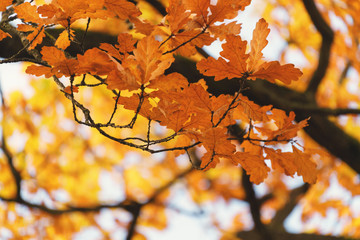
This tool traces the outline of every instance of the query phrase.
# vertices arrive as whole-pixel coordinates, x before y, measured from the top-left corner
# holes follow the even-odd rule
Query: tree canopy
[[[171,0],[167,1],[149,0],[57,0],[47,1],[1,0],[0,5],[0,64],[23,63],[25,72],[31,76],[28,96],[19,91],[6,95],[1,91],[0,209],[2,214],[0,236],[6,239],[76,239],[94,230],[94,239],[150,239],[150,229],[165,231],[178,214],[190,215],[197,219],[205,215],[216,233],[215,239],[347,239],[360,237],[358,202],[360,165],[359,96],[360,57],[359,53],[360,23],[356,15],[360,13],[360,5],[357,0],[298,0],[294,1],[248,0]],[[244,14],[254,4],[260,16],[253,28],[250,40],[245,41],[241,30],[250,22],[239,22],[238,16]],[[239,205],[226,224],[217,211],[206,206],[215,206],[222,202]],[[299,233],[292,233],[284,222],[295,209],[300,209]],[[273,39],[271,32],[279,38],[281,49],[271,54],[274,59],[264,58],[264,52]],[[313,219],[328,219],[331,212],[336,212],[336,227],[327,230]],[[210,56],[204,47],[220,41],[222,49],[218,57]],[[184,197],[196,207],[189,210],[175,204],[178,198]]]

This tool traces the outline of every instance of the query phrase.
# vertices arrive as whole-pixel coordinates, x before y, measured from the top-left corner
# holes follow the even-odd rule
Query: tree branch
[[[245,170],[243,168],[242,175],[242,185],[246,194],[246,200],[249,204],[250,206],[250,210],[254,223],[254,228],[261,237],[262,240],[269,240],[273,239],[271,235],[269,233],[267,229],[261,220],[260,207],[258,200],[255,195],[255,191],[254,190],[253,185],[250,181],[249,176],[247,175]]]
[[[334,123],[328,120],[327,116],[318,114],[313,116],[309,121],[310,125],[304,129],[311,137],[331,153],[345,162],[357,172],[360,173],[360,143],[355,139],[347,134]],[[317,104],[307,94],[297,92],[259,79],[255,81],[247,81],[248,90],[243,93],[258,104],[265,105],[271,104],[275,107],[288,111],[294,111],[296,114],[296,120],[300,121],[310,116],[311,112],[297,110],[301,104],[310,108],[318,108]],[[216,96],[223,94],[234,94],[240,89],[239,79],[226,79],[214,82],[213,78],[204,76],[197,71],[195,62],[186,58],[176,56],[176,60],[166,72],[166,74],[173,72],[178,72],[186,77],[190,83],[195,82],[203,78],[207,82],[208,88],[208,92]],[[13,36],[13,38],[7,38],[0,42],[0,57],[6,58],[17,52],[21,43],[19,37]],[[101,42],[115,43],[117,37],[101,33],[88,31],[87,40],[84,44],[84,48],[87,49],[96,46]],[[67,50],[72,55],[80,54],[79,50],[70,46]],[[23,57],[34,58],[25,52],[17,57]],[[51,29],[53,34],[59,34],[62,30]],[[83,34],[83,30],[77,30],[76,34]]]
[[[285,220],[297,205],[299,200],[300,196],[306,193],[309,188],[309,184],[306,183],[301,186],[292,190],[290,193],[289,199],[288,200],[284,206],[276,212],[276,214],[269,225],[269,228],[273,229],[274,230],[284,231],[284,227],[283,224]]]
[[[279,240],[331,240],[350,240],[353,238],[338,236],[321,235],[315,234],[295,233],[293,234],[291,233],[275,231],[271,231],[271,235],[274,236],[274,239]],[[248,240],[248,239],[255,240],[262,240],[262,237],[254,230],[250,231],[245,231],[237,233],[237,237]]]
[[[313,0],[303,0],[304,5],[312,21],[316,28],[322,36],[322,43],[321,43],[319,59],[317,68],[313,74],[308,86],[306,92],[312,95],[315,95],[319,85],[324,77],[328,68],[331,49],[331,47],[334,37],[334,33],[330,27],[323,18],[317,8]]]

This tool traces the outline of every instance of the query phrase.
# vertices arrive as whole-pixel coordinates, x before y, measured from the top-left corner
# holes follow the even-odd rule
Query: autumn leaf
[[[250,44],[251,45],[251,49],[250,53],[246,53],[247,43],[246,41],[242,41],[240,36],[228,35],[226,37],[226,41],[222,46],[223,50],[220,54],[221,56],[216,60],[211,57],[204,59],[197,63],[198,70],[203,74],[207,76],[214,76],[216,81],[226,78],[230,79],[235,78],[240,78],[245,76],[249,79],[254,79],[259,78],[264,79],[275,84],[275,80],[279,80],[285,84],[289,84],[293,81],[297,80],[301,77],[302,73],[298,68],[295,68],[293,64],[280,65],[280,63],[276,61],[268,62],[262,62],[262,58],[263,54],[261,52],[267,44],[266,38],[269,32],[268,25],[264,19],[260,19],[253,33],[253,38]]]
[[[146,83],[155,78],[163,74],[164,72],[171,64],[175,59],[169,54],[164,56],[159,49],[160,42],[156,41],[154,37],[150,36],[145,38],[144,38],[139,41],[137,47],[133,51],[138,67],[137,71],[139,72],[139,82]]]
[[[3,32],[5,31],[0,30],[0,41],[7,37],[12,37],[9,33]]]
[[[271,133],[268,134],[269,139],[284,140],[288,140],[293,138],[297,136],[297,132],[302,129],[308,125],[308,122],[307,122],[309,118],[301,121],[298,123],[293,123],[295,116],[294,112],[290,112],[289,117],[286,118],[282,125],[279,125],[279,129],[275,131],[267,131]],[[263,128],[259,128],[257,129],[262,129],[263,131]]]
[[[221,41],[225,40],[227,35],[239,35],[241,30],[241,24],[239,24],[236,22],[232,22],[228,23],[224,23],[219,25],[212,25],[208,28],[211,33],[218,37],[220,41]]]
[[[120,19],[126,19],[130,16],[135,17],[140,15],[141,13],[136,7],[134,4],[128,1],[124,0],[105,0],[104,5],[109,11],[113,11]]]
[[[220,53],[222,57],[216,60],[211,57],[204,59],[197,63],[197,67],[199,71],[203,74],[207,76],[215,76],[215,81],[220,80],[226,78],[231,79],[237,77],[241,78],[246,71],[246,61],[249,55],[245,53],[246,49],[247,42],[242,40],[240,36],[227,35],[226,39],[226,43],[222,44],[223,51]],[[227,59],[228,61],[224,60]]]
[[[248,152],[236,152],[231,158],[231,159],[235,164],[239,164],[244,168],[246,172],[250,177],[250,181],[256,184],[258,184],[262,183],[267,176],[270,170],[270,168],[266,165],[264,161],[264,157],[261,155],[255,155]]]
[[[30,65],[26,70],[27,73],[36,75],[37,76],[46,75],[44,76],[48,78],[54,75],[58,77],[65,76],[70,76],[75,75],[78,62],[74,59],[67,59],[64,53],[60,50],[54,47],[46,47],[46,46],[42,48],[41,53],[43,56],[43,60],[53,67]]]
[[[109,89],[128,90],[130,91],[139,89],[140,88],[140,84],[138,83],[136,78],[131,72],[126,69],[122,69],[121,71],[115,70],[111,71],[108,76],[106,80],[107,86]]]
[[[78,64],[77,73],[81,74],[85,73],[89,73],[99,75],[106,75],[108,74],[115,69],[115,65],[107,53],[97,48],[91,48],[93,49],[89,49],[82,55],[78,54],[77,56],[78,60]]]
[[[0,3],[0,12],[2,12],[6,10],[6,7],[10,6],[12,4],[12,0],[2,0]]]
[[[275,150],[267,148],[265,150],[266,155],[267,153],[267,158],[271,160],[273,168],[276,170],[279,170],[289,176],[293,176],[296,171],[299,176],[303,176],[304,181],[312,184],[316,183],[317,176],[316,165],[311,159],[310,155],[299,150],[296,147],[292,146],[293,152],[282,152],[279,150]]]
[[[293,81],[297,80],[302,76],[302,72],[297,68],[295,68],[293,64],[290,64],[280,65],[280,63],[276,61],[271,61],[273,62],[265,62],[259,66],[259,67],[254,73],[253,72],[249,78],[250,79],[255,79],[257,78],[264,79],[270,82],[275,83],[275,80],[279,80],[285,84],[289,84]]]
[[[39,14],[37,11],[37,7],[35,5],[31,5],[29,2],[25,2],[21,4],[14,7],[14,9],[17,14],[18,18],[22,19],[26,22],[31,22],[35,23],[42,24],[44,23]]]
[[[72,93],[70,92],[77,93],[79,92],[79,87],[75,86],[71,87],[72,86],[68,86],[64,88],[64,92],[70,94]]]
[[[268,43],[266,39],[270,31],[270,30],[266,21],[262,18],[257,23],[255,28],[253,32],[253,37],[250,43],[251,49],[251,51],[249,55],[248,66],[248,70],[250,73],[254,69],[256,69],[259,64],[260,63],[263,56],[262,51]]]
[[[181,0],[171,0],[167,9],[167,13],[166,19],[168,22],[171,33],[177,33],[189,20],[190,12],[186,12],[184,5]]]
[[[251,0],[220,0],[218,1],[217,1],[216,5],[210,5],[211,15],[210,14],[209,19],[207,22],[208,24],[212,24],[216,22],[222,22],[226,19],[231,19],[237,16],[239,11],[243,11],[247,5],[248,6],[250,4]]]
[[[70,29],[71,30],[65,30],[61,33],[60,34],[55,43],[55,46],[59,48],[60,49],[64,49],[64,50],[69,46],[70,46],[71,41],[69,40],[71,39],[73,34],[74,34],[74,31]]]
[[[45,28],[43,27],[38,27],[31,33],[27,36],[27,38],[31,44],[30,45],[28,49],[30,50],[35,48],[39,43],[40,45],[45,37]]]
[[[202,19],[207,19],[208,13],[208,9],[210,5],[210,0],[184,0],[182,1],[186,9],[189,9],[192,13],[197,14],[197,15],[202,17]]]

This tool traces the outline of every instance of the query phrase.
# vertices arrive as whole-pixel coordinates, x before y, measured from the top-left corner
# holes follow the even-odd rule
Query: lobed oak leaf
[[[43,60],[53,67],[37,66],[33,65],[28,67],[26,71],[28,73],[33,74],[37,76],[45,75],[47,77],[54,75],[58,77],[67,76],[73,76],[76,72],[78,62],[74,59],[67,59],[64,53],[60,50],[54,47],[48,47],[46,46],[42,48],[41,53],[43,56]]]
[[[227,35],[239,35],[241,30],[241,25],[234,21],[234,22],[219,24],[221,25],[212,25],[208,28],[210,32],[216,36],[221,41],[225,40]]]
[[[63,51],[60,50],[55,47],[52,47],[44,46],[41,51],[41,53],[43,56],[43,60],[47,62],[49,65],[53,65],[54,66],[58,64],[60,62],[67,60],[67,59]]]
[[[137,71],[140,72],[141,79],[138,80],[142,83],[146,83],[150,81],[163,74],[166,69],[170,67],[171,63],[175,60],[173,56],[169,54],[163,55],[159,48],[160,43],[152,36],[141,39],[138,43],[136,49],[133,50],[134,56],[136,60],[136,64],[138,65]]]
[[[2,0],[0,3],[0,12],[2,12],[6,10],[6,8],[12,4],[12,0]]]
[[[297,166],[297,174],[303,176],[303,180],[311,184],[315,184],[317,179],[317,173],[316,166],[317,166],[311,159],[311,158],[310,154],[305,153],[296,148],[297,147],[292,146],[293,150],[293,153],[296,159],[295,163]]]
[[[110,72],[106,80],[108,90],[109,89],[128,90],[130,91],[139,89],[140,88],[140,84],[136,81],[136,77],[127,69],[123,69],[122,71],[114,70]]]
[[[12,37],[9,33],[3,32],[5,31],[0,30],[0,41],[7,37],[11,37],[12,39]]]
[[[226,19],[230,19],[235,18],[238,14],[238,12],[244,10],[246,6],[250,4],[251,0],[218,0],[216,4],[217,5],[210,5],[210,7],[211,15],[207,18],[209,18],[207,22],[208,25],[212,24],[216,22],[222,22]]]
[[[250,43],[251,49],[249,56],[247,69],[250,73],[251,72],[258,67],[257,66],[261,64],[260,60],[262,59],[263,55],[261,51],[263,50],[268,43],[266,39],[270,31],[269,27],[268,29],[268,24],[263,18],[258,21],[254,30],[252,39]]]
[[[234,110],[234,117],[237,119],[243,119],[246,121],[249,119],[256,121],[268,121],[269,117],[267,113],[272,109],[272,105],[262,106],[258,105],[252,101],[251,101],[245,96],[240,95],[238,107]]]
[[[266,154],[266,158],[271,160],[271,165],[273,169],[285,174],[288,176],[293,176],[296,172],[296,166],[293,161],[292,161],[288,158],[289,153],[284,153],[279,150],[280,149],[275,150],[270,148],[264,148]]]
[[[211,57],[204,59],[197,63],[197,67],[200,72],[207,76],[215,76],[215,81],[220,80],[226,78],[231,79],[237,77],[241,78],[246,71],[246,61],[248,58],[248,54],[245,54],[247,42],[246,41],[242,41],[240,36],[227,35],[226,39],[226,43],[222,44],[223,51],[220,53],[223,58],[220,57],[216,60]],[[228,59],[229,61],[224,60]]]
[[[166,10],[167,10],[168,15],[167,13],[166,19],[168,22],[171,33],[177,33],[180,29],[184,27],[184,26],[189,20],[190,12],[186,12],[184,5],[181,0],[170,0],[169,5]]]
[[[32,5],[28,2],[24,2],[26,3],[23,3],[14,7],[14,11],[17,13],[17,17],[20,19],[22,19],[26,22],[30,22],[34,23],[43,24],[43,19],[41,19],[39,14],[37,11],[37,7],[34,5]]]
[[[256,184],[258,184],[262,183],[267,176],[270,169],[264,162],[264,158],[262,154],[256,155],[253,154],[249,152],[236,152],[231,158],[232,162],[236,164],[240,164],[242,167],[250,177],[250,181]]]
[[[167,92],[179,91],[182,89],[186,88],[188,85],[188,80],[182,75],[179,73],[176,72],[165,75],[161,75],[155,79],[151,81],[149,85],[146,87],[154,89],[158,89],[162,91]]]
[[[25,24],[20,24],[17,26],[17,30],[23,32],[28,32],[32,31],[31,32],[35,30],[37,28],[31,25]]]
[[[121,19],[126,19],[130,17],[128,16],[136,17],[140,15],[141,13],[136,7],[133,3],[125,0],[105,0],[104,5],[108,10],[113,12]]]
[[[109,15],[103,8],[104,4],[104,0],[90,1],[92,0],[80,0],[82,1],[76,0],[71,1],[63,0],[55,0],[48,4],[44,4],[38,8],[38,12],[43,16],[48,18],[53,23],[60,24],[64,27],[66,27],[74,22],[79,19],[84,18],[100,18],[105,19]]]
[[[219,54],[223,57],[229,60],[229,65],[237,70],[242,73],[246,72],[247,68],[246,65],[246,61],[250,55],[245,53],[247,46],[247,41],[243,41],[240,36],[229,35],[226,37],[226,41],[227,42],[222,45],[223,51]]]
[[[163,121],[161,121],[161,125],[163,125],[175,131],[175,132],[179,132],[179,131],[189,127],[192,125],[186,124],[188,122],[191,115],[186,111],[178,108],[174,108],[174,104],[167,107],[169,108],[161,108],[165,114],[165,117]]]
[[[296,148],[297,147],[292,146],[293,152],[282,152],[279,150],[275,150],[267,148],[266,147],[265,151],[267,155],[267,158],[271,160],[273,168],[289,176],[293,176],[296,171],[299,176],[303,176],[304,181],[312,184],[316,183],[317,177],[316,165],[311,159],[311,155],[303,152]]]
[[[60,34],[55,43],[55,46],[59,48],[59,49],[63,49],[65,50],[71,43],[70,38],[71,40],[73,33],[74,35],[74,30],[66,30],[66,29],[61,33]]]
[[[301,121],[299,123],[295,124],[293,122],[295,118],[295,113],[291,111],[288,118],[286,118],[284,123],[282,127],[281,125],[279,128],[279,130],[273,132],[273,134],[269,137],[271,138],[275,138],[278,140],[286,140],[291,139],[297,136],[297,132],[303,128],[307,126],[308,126],[308,122],[307,122],[309,118]]]
[[[131,35],[127,33],[122,33],[118,35],[117,40],[118,43],[120,43],[114,46],[123,54],[129,53],[133,51],[135,47],[136,41],[137,43],[136,39],[133,38],[132,35]]]
[[[107,53],[97,48],[93,48],[88,50],[82,55],[78,54],[77,56],[78,60],[78,64],[77,73],[82,74],[89,73],[97,75],[106,75],[108,74],[116,68],[113,61],[112,61]]]
[[[207,170],[212,169],[210,168],[215,168],[216,166],[220,161],[220,157],[216,155],[213,155],[212,152],[207,152],[201,157],[201,161],[200,168],[201,168],[206,171]]]
[[[27,37],[27,38],[31,44],[30,45],[28,49],[30,50],[35,48],[38,44],[41,44],[46,35],[45,34],[45,28],[43,27],[37,27],[34,32],[30,33]]]
[[[72,93],[70,92],[77,93],[79,92],[79,87],[75,86],[71,87],[72,86],[68,86],[64,88],[64,92],[70,94]]]
[[[226,156],[230,155],[234,153],[236,149],[234,144],[227,140],[228,138],[227,129],[224,127],[218,127],[216,128],[210,128],[206,130],[200,135],[199,139],[202,143],[202,144],[209,153],[215,152],[215,155],[222,155]]]
[[[110,57],[115,58],[114,61],[122,61],[125,57],[114,45],[107,43],[100,43],[99,49],[100,49],[105,52],[109,54]],[[118,60],[115,60],[116,59]]]
[[[150,36],[154,30],[155,28],[155,26],[148,21],[146,20],[141,19],[136,17],[132,17],[130,16],[129,18],[132,23],[134,24],[134,28],[137,33],[139,33],[143,34],[147,36]]]
[[[217,60],[212,57],[208,57],[207,59],[203,59],[197,63],[197,68],[199,72],[206,76],[214,76],[214,80],[217,81],[227,78],[231,79],[232,78],[236,77],[241,76],[242,72],[236,72],[236,69],[234,69],[222,58],[218,58]]]
[[[257,78],[264,79],[272,83],[275,83],[275,80],[279,80],[285,84],[290,84],[292,80],[293,81],[297,80],[302,76],[302,72],[297,68],[295,68],[293,64],[288,64],[282,65],[277,61],[273,61],[269,62],[266,62],[262,64],[258,67],[258,69],[253,72],[249,78],[250,79],[255,79]]]
[[[183,3],[186,9],[190,10],[193,13],[199,16],[201,16],[201,19],[207,19],[208,13],[208,9],[210,6],[210,0],[183,0]]]
[[[139,104],[139,96],[134,94],[135,95],[133,95],[129,97],[119,97],[118,102],[116,103],[123,105],[124,107],[125,108],[130,110],[137,111]],[[153,106],[151,104],[148,97],[144,97],[143,101],[141,104],[141,108],[139,112],[140,115],[148,119],[154,119],[156,118],[152,116],[154,115],[152,111]]]
[[[51,68],[49,67],[43,66],[31,65],[27,67],[25,71],[27,74],[31,74],[39,77],[40,76],[45,75],[46,78],[50,78],[53,74],[51,71]]]
[[[178,33],[174,36],[168,40],[167,44],[171,50],[177,48],[176,53],[185,56],[191,56],[195,54],[197,52],[195,46],[200,48],[204,46],[205,45],[210,45],[214,40],[214,38],[210,36],[211,35],[207,33],[200,29],[191,29],[193,30],[189,30]]]

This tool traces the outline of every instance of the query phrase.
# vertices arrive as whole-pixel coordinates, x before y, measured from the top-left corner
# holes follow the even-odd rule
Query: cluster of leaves
[[[261,107],[242,95],[246,81],[261,78],[273,83],[278,80],[286,85],[298,79],[303,73],[291,64],[281,65],[278,61],[264,62],[262,51],[268,43],[266,39],[270,31],[264,18],[259,20],[253,32],[253,38],[250,43],[250,51],[247,51],[247,43],[238,36],[242,25],[235,21],[221,24],[225,19],[232,19],[249,5],[250,1],[222,0],[213,5],[207,0],[171,0],[167,9],[167,13],[162,22],[155,24],[141,18],[141,13],[134,4],[124,0],[118,1],[105,0],[99,1],[69,1],[58,0],[39,6],[26,2],[13,6],[14,14],[23,21],[15,28],[23,34],[24,50],[36,52],[35,48],[48,35],[53,42],[53,46],[43,46],[38,54],[33,54],[37,64],[28,67],[25,72],[38,76],[52,77],[72,103],[74,117],[77,122],[96,129],[101,134],[117,142],[152,153],[175,151],[177,155],[187,154],[197,169],[209,169],[214,167],[223,159],[229,160],[236,165],[240,164],[250,176],[251,181],[258,184],[264,180],[270,170],[264,160],[269,159],[273,168],[292,177],[296,173],[303,176],[304,181],[311,183],[316,181],[316,166],[309,155],[293,145],[298,131],[307,125],[307,119],[295,124],[293,111],[288,117],[284,111],[267,106]],[[213,76],[216,80],[238,78],[241,88],[233,95],[212,96],[207,91],[206,83],[202,80],[190,85],[185,77],[178,73],[164,74],[174,61],[174,54],[190,57],[197,53],[197,49],[210,44],[217,39],[225,40],[220,58],[207,57],[198,62],[197,69],[206,76]],[[88,27],[91,20],[113,18],[126,19],[137,34],[122,33],[118,35],[118,44],[103,43],[98,47],[84,50],[83,44],[85,36],[79,41],[71,26],[80,19],[88,19]],[[99,122],[93,119],[92,112],[76,97],[77,93],[89,88],[99,87],[105,84],[114,101],[107,104],[114,106],[109,121]],[[144,137],[120,136],[116,135],[116,129],[133,128],[139,116],[148,120],[148,126],[144,128]],[[153,122],[173,130],[169,135],[159,139],[151,139],[150,135],[153,130]],[[130,122],[122,124],[114,117],[119,108],[133,111],[133,116]],[[205,150],[198,166],[190,157],[189,149],[202,146]],[[232,136],[229,127],[239,122],[245,130],[241,136]],[[73,57],[65,50],[72,44],[77,45],[83,53]],[[284,152],[276,146],[280,143],[293,143],[292,152]],[[59,26],[65,28],[57,38],[49,34],[47,30]],[[0,9],[4,10],[12,1],[2,1]],[[64,85],[58,78],[67,77],[69,82]],[[167,147],[158,147],[159,143],[171,142]],[[10,34],[2,32],[0,36],[5,37]],[[96,83],[89,83],[95,79]],[[79,110],[83,116],[79,117]]]

